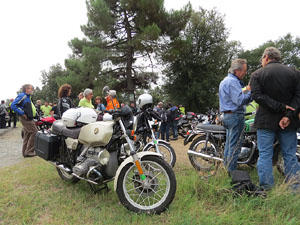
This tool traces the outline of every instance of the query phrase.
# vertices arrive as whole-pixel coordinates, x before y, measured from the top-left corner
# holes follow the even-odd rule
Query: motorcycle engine
[[[73,167],[73,171],[76,175],[80,176],[84,176],[87,174],[91,167],[98,166],[100,166],[101,165],[98,158],[99,153],[105,150],[106,149],[99,147],[95,147],[97,148],[89,148],[86,153],[84,159],[82,156],[82,160],[81,160]]]

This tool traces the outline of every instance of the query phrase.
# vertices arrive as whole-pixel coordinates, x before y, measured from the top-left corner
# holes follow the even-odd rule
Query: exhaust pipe
[[[67,167],[66,167],[62,164],[58,164],[58,165],[54,162],[48,162],[53,165],[59,169],[63,170],[68,173],[74,176],[79,179],[84,180],[88,182],[93,184],[98,185],[98,183],[88,179],[86,179],[77,175],[78,174],[72,173],[72,170]]]
[[[66,167],[62,164],[57,164],[53,162],[48,162],[53,165],[59,169],[64,170],[66,172],[71,174],[73,172],[67,167]]]
[[[84,180],[88,182],[93,184],[98,185],[98,183],[88,179],[81,177],[74,173],[72,173],[72,175],[79,179]]]
[[[212,156],[206,154],[200,153],[190,150],[188,150],[188,155],[195,156],[203,157],[204,158],[216,160],[224,162],[222,161],[225,161],[221,158]]]

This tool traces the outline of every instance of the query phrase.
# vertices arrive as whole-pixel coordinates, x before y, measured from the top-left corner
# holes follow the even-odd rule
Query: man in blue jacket
[[[19,115],[20,122],[22,123],[24,132],[23,146],[22,151],[24,157],[31,157],[35,156],[34,146],[34,142],[36,131],[37,133],[37,128],[33,120],[34,116],[35,118],[36,111],[35,107],[32,102],[30,97],[33,92],[33,86],[30,84],[25,84],[22,88],[23,92],[18,95],[11,105],[11,109]]]

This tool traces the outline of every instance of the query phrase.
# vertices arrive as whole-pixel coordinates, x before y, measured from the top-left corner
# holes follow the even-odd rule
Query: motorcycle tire
[[[144,156],[141,161],[141,165],[143,169],[144,174],[146,177],[145,182],[142,181],[135,165],[132,163],[127,164],[121,171],[118,177],[117,186],[117,192],[120,202],[129,210],[138,213],[155,214],[159,214],[167,209],[173,200],[175,196],[176,190],[176,179],[175,174],[169,164],[162,159],[156,156]]]
[[[56,168],[58,173],[62,180],[63,180],[70,183],[76,183],[81,179],[79,179],[73,175],[68,173],[65,171],[61,169],[57,168]]]
[[[284,169],[285,171],[284,166],[284,162],[283,157],[281,151],[280,151],[280,146],[275,146],[279,148],[279,149],[275,149],[277,150],[276,161],[277,162],[273,162],[273,166],[275,164],[278,171],[282,176],[285,176]],[[300,146],[298,142],[296,155],[297,157],[298,163],[300,163]],[[273,157],[274,159],[274,156]]]
[[[162,143],[158,141],[158,146],[160,151],[163,156],[163,159],[173,167],[175,166],[176,160],[176,154],[174,149],[171,145],[163,143]],[[154,145],[149,145],[148,147],[143,150],[144,151],[151,151],[156,152],[156,149]]]
[[[217,164],[217,162],[215,160],[203,158],[201,156],[189,155],[189,158],[190,162],[195,169],[199,171],[204,171],[208,172],[214,170],[214,168]],[[209,151],[209,149],[218,152],[218,148],[217,146],[211,138],[208,139],[207,147],[209,147],[205,150],[204,148],[206,140],[206,136],[200,136],[193,141],[189,149],[193,151],[211,155],[211,153],[207,151]],[[203,147],[200,146],[200,149],[197,149],[199,145],[203,145]]]

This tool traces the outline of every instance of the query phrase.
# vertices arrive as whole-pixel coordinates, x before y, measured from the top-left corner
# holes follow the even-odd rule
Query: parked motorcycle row
[[[214,172],[217,170],[220,163],[223,162],[225,145],[226,141],[226,129],[221,125],[209,124],[205,124],[199,123],[195,128],[191,130],[190,134],[186,137],[184,141],[184,146],[191,142],[188,152],[190,162],[195,169],[201,171],[210,172]],[[253,126],[254,122],[254,119],[245,120],[245,125],[244,132],[242,138],[242,143],[241,152],[238,159],[238,164],[244,164],[253,167],[256,165],[259,156],[259,152],[257,146],[257,137],[256,130]],[[284,168],[282,156],[280,150],[280,146],[278,141],[274,142],[273,165],[277,167],[278,170],[283,176],[284,172]],[[300,135],[298,132],[297,136],[298,140],[298,148],[297,153],[298,161],[300,161]],[[250,112],[249,114],[245,114],[245,116],[252,114]]]
[[[154,133],[159,127],[160,116],[152,108],[152,96],[143,93],[138,99],[139,111],[134,117],[130,108],[126,106],[120,109],[105,111],[102,121],[97,121],[98,115],[92,108],[71,108],[64,113],[61,120],[46,121],[41,118],[36,122],[40,129],[35,138],[35,150],[36,154],[56,167],[58,174],[64,181],[74,183],[83,180],[89,184],[94,192],[108,189],[107,183],[114,180],[114,188],[121,203],[129,210],[139,213],[143,212],[151,214],[164,212],[174,199],[176,191],[176,177],[172,168],[176,162],[176,154],[170,143],[156,138]],[[224,148],[226,140],[226,131],[224,127],[216,124],[221,116],[211,110],[207,115],[189,112],[181,117],[178,123],[179,134],[185,138],[184,145],[191,143],[188,152],[189,159],[194,169],[202,171],[215,171],[223,159]],[[245,130],[243,138],[242,147],[238,163],[255,167],[258,157],[256,131],[253,127],[253,120],[245,120]],[[283,164],[279,145],[276,141],[274,145],[274,163],[282,174],[283,172]],[[300,151],[296,154],[300,156]]]

